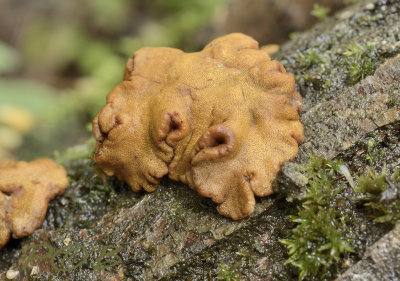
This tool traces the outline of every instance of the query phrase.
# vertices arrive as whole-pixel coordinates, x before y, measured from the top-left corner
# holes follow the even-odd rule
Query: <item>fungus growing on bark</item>
[[[294,78],[279,62],[270,59],[267,53],[258,49],[258,42],[242,34],[230,34],[212,41],[201,52],[187,53],[171,48],[145,48],[138,50],[126,65],[124,79],[107,97],[107,103],[93,120],[93,133],[96,139],[95,161],[108,176],[115,175],[129,184],[134,191],[154,191],[163,176],[185,183],[202,195],[210,198],[220,206],[216,207],[220,214],[236,219],[243,218],[254,210],[255,196],[266,196],[273,193],[272,183],[283,162],[293,159],[298,151],[298,143],[302,141],[302,125],[298,119],[302,104],[301,96],[296,92]]]
[[[49,201],[57,195],[63,193],[68,184],[66,170],[49,159],[39,159],[30,163],[24,162],[5,161],[0,163],[0,249],[7,243],[11,235],[15,238],[20,238],[32,234],[35,229],[39,228],[45,216]]]

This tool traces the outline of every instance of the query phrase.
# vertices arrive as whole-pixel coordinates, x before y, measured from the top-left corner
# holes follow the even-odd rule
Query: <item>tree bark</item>
[[[390,172],[400,165],[400,55],[400,2],[395,0],[376,0],[361,3],[343,10],[282,47],[276,58],[281,61],[287,70],[295,74],[298,88],[304,100],[304,109],[301,120],[304,125],[305,142],[300,145],[300,152],[293,163],[285,163],[277,183],[277,195],[258,199],[254,213],[247,218],[235,222],[216,213],[214,204],[180,183],[164,180],[156,192],[147,194],[135,194],[129,191],[127,186],[114,179],[107,179],[93,168],[93,161],[84,158],[65,161],[72,181],[66,193],[51,203],[43,228],[19,242],[14,242],[2,250],[0,279],[5,279],[6,272],[9,268],[20,271],[16,280],[31,280],[32,269],[36,269],[35,280],[216,280],[228,271],[240,280],[297,280],[296,268],[283,264],[288,257],[287,250],[278,240],[286,237],[293,226],[285,217],[295,210],[298,203],[285,199],[286,195],[301,191],[308,180],[299,172],[312,153],[328,159],[341,158],[353,172],[361,172],[370,164],[363,155],[367,141],[383,135],[386,149],[383,157],[372,164],[378,167],[385,165]],[[371,264],[369,256],[380,256],[385,265],[379,272],[380,280],[390,280],[394,273],[399,278],[398,260],[399,243],[394,240],[399,234],[397,228],[368,249],[361,261],[350,268],[337,280],[357,280],[354,276],[361,270],[374,270],[380,263]],[[83,245],[88,252],[88,257],[82,265],[74,269],[69,270],[68,259],[63,265],[63,257],[79,256],[81,260],[85,251],[80,248],[69,256],[64,252],[58,252],[51,266],[51,258],[40,260],[36,257],[29,259],[29,248],[46,242],[56,250],[71,244]],[[363,251],[387,232],[388,228],[373,224],[360,241],[359,252],[354,255],[355,261],[364,255]],[[363,65],[365,59],[377,70],[370,76],[362,74],[359,81],[354,81],[351,69],[352,64]],[[119,249],[108,258],[117,264],[104,271],[98,267],[104,246],[115,246]],[[357,43],[364,51],[360,57],[343,55],[347,50],[351,50]],[[318,56],[310,63],[305,62],[311,51]],[[345,266],[338,265],[337,274],[346,270]],[[384,256],[381,251],[394,252]]]

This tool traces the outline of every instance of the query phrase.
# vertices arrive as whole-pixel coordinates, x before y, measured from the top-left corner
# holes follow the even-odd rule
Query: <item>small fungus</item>
[[[164,176],[187,184],[201,195],[210,198],[219,205],[217,209],[220,214],[236,219],[242,218],[254,211],[255,196],[267,196],[273,193],[272,183],[283,162],[292,160],[298,152],[298,144],[303,138],[303,127],[299,120],[299,112],[302,106],[302,99],[295,89],[294,76],[286,71],[280,63],[271,59],[265,51],[259,49],[256,41],[246,35],[235,33],[218,38],[210,43],[201,52],[187,53],[171,48],[141,48],[126,64],[124,81],[108,94],[107,103],[93,120],[93,133],[96,139],[95,161],[108,176],[115,175],[129,184],[133,191],[145,190],[151,192],[155,190],[160,180]]]
[[[49,201],[57,195],[63,193],[68,184],[66,170],[49,159],[39,159],[29,163],[26,162],[4,161],[0,163],[0,249],[6,245],[12,233],[13,238],[20,238],[32,234],[34,230],[40,227],[46,213]]]

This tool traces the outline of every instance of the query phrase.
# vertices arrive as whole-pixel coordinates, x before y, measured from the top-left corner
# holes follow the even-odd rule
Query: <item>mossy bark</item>
[[[180,183],[164,180],[156,192],[134,194],[124,183],[103,176],[88,156],[70,157],[64,161],[72,181],[66,193],[52,201],[43,227],[31,236],[19,241],[14,241],[0,253],[0,279],[4,279],[9,267],[20,272],[16,280],[83,280],[218,280],[297,280],[298,270],[284,263],[288,256],[287,249],[278,241],[287,237],[293,225],[285,217],[294,213],[299,203],[294,199],[308,181],[300,171],[312,153],[330,159],[341,158],[353,173],[362,173],[367,166],[382,167],[385,163],[389,172],[400,166],[400,55],[400,2],[396,0],[374,0],[352,6],[321,23],[282,47],[276,58],[282,62],[287,70],[294,73],[304,104],[303,119],[305,140],[295,161],[284,165],[276,185],[277,195],[257,199],[255,212],[245,220],[233,221],[221,216],[216,212],[214,204]],[[354,247],[356,252],[333,268],[310,280],[329,280],[362,258],[366,249],[390,230],[390,226],[373,223],[368,216],[357,213],[357,209],[351,202],[352,195],[346,182],[342,180],[349,203],[343,206],[355,209],[351,219],[354,226],[351,230],[356,242]],[[61,251],[54,257],[52,267],[50,259],[29,258],[30,247],[46,242],[56,250],[66,245],[83,245],[89,254],[82,265],[73,270],[73,256],[83,258],[86,251],[79,247],[71,255]],[[98,267],[104,246],[115,246],[119,249],[107,259],[116,262],[114,266],[102,270]],[[354,64],[364,65],[361,60],[368,60],[368,66],[377,69],[371,77],[366,74],[370,69],[359,69],[354,80]],[[46,252],[43,248],[37,255],[43,257]],[[33,267],[39,271],[31,276]],[[357,56],[347,56],[353,51]],[[399,247],[397,243],[390,247]]]

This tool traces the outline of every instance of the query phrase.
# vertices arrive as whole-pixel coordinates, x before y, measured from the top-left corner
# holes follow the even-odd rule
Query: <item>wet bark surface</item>
[[[288,254],[285,246],[278,241],[287,237],[293,225],[285,218],[294,212],[299,203],[295,200],[287,200],[286,195],[300,192],[307,181],[300,169],[313,153],[328,159],[342,159],[352,172],[360,173],[368,166],[381,167],[386,164],[388,170],[392,171],[400,166],[400,58],[400,22],[400,1],[379,0],[365,2],[349,8],[328,19],[284,46],[276,56],[295,77],[305,105],[302,117],[305,140],[295,161],[284,165],[276,186],[277,194],[266,198],[258,198],[255,211],[250,217],[235,222],[218,214],[210,199],[202,198],[185,185],[164,179],[155,193],[132,193],[126,185],[114,179],[105,177],[98,171],[90,158],[74,157],[65,161],[72,182],[64,195],[52,201],[42,228],[29,237],[11,243],[2,250],[0,260],[1,280],[5,279],[7,269],[19,271],[15,280],[215,280],[225,278],[222,273],[229,271],[239,280],[298,280],[298,271],[293,267],[285,264]],[[354,276],[361,270],[371,270],[384,261],[386,267],[381,269],[379,277],[385,280],[398,273],[398,228],[390,232],[391,226],[373,223],[371,219],[358,212],[351,202],[352,192],[343,180],[349,208],[354,208],[354,236],[358,239],[355,247],[356,251],[346,265],[340,264],[331,270],[330,279],[345,271],[340,280],[356,280]],[[351,73],[352,60],[368,60],[368,65],[373,67],[371,75],[363,74],[355,81]],[[368,49],[356,58],[343,54],[354,48],[355,44]],[[373,162],[365,157],[367,146],[372,140],[379,144],[367,152],[375,157]],[[319,57],[310,60],[310,50]],[[370,256],[378,257],[382,260],[370,260]],[[309,280],[330,280],[316,277]],[[73,267],[83,260],[79,267]]]
[[[361,261],[356,264],[335,280],[337,281],[362,280],[368,281],[377,280],[387,281],[394,280],[398,280],[400,275],[400,227],[398,226],[380,239],[373,245],[367,249]]]

